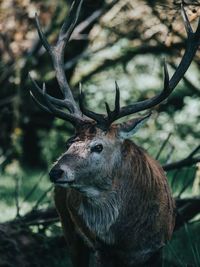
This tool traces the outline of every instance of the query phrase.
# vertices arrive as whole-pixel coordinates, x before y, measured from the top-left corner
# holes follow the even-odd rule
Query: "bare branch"
[[[198,197],[194,198],[190,198],[180,199],[176,199],[177,213],[176,221],[175,230],[177,230],[181,227],[187,222],[200,213],[200,198]]]
[[[193,181],[194,180],[194,176],[196,172],[196,171],[195,169],[193,175],[190,174],[190,169],[189,168],[187,169],[186,170],[184,177],[183,176],[183,181],[187,181],[186,182],[180,191],[177,197],[178,198],[180,198],[182,194],[186,191]],[[190,175],[190,178],[189,176]]]
[[[167,144],[172,134],[173,133],[169,133],[167,137],[164,141],[159,150],[155,158],[157,159],[155,160],[158,160],[163,150]]]
[[[15,178],[15,189],[14,194],[15,198],[16,212],[16,218],[19,218],[20,216],[20,212],[19,197],[19,185],[20,179],[17,174],[16,176],[15,174],[14,180]]]
[[[184,223],[188,222],[189,221],[193,218],[199,213],[200,213],[200,199],[199,197],[193,198],[176,199],[177,213],[176,221],[175,230],[177,230],[184,225]],[[23,223],[27,225],[34,225],[47,224],[51,225],[51,224],[56,222],[59,221],[59,218],[55,208],[47,208],[49,209],[33,210],[22,217],[21,218],[17,218],[13,221],[9,222],[14,224],[19,223]]]
[[[35,205],[33,206],[32,210],[37,210],[39,206],[45,198],[50,191],[52,191],[53,187],[53,185],[51,185],[47,190],[43,192],[43,193],[37,201]]]
[[[45,176],[46,172],[46,171],[43,173],[42,174],[39,178],[37,182],[26,195],[23,200],[23,203],[27,201],[28,199],[29,201],[29,199],[37,189],[39,185]]]
[[[165,164],[162,166],[165,171],[169,171],[182,168],[185,167],[190,166],[199,162],[200,162],[200,156],[194,158],[193,156],[197,153],[200,148],[200,145],[192,151],[190,155],[185,158],[179,161],[166,164]]]

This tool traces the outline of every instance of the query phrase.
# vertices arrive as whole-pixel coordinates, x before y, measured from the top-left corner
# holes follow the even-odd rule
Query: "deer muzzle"
[[[66,187],[66,186],[70,186],[70,184],[73,184],[74,180],[75,180],[71,172],[69,171],[64,170],[55,166],[56,167],[53,167],[49,173],[50,181],[56,185],[58,185],[62,186],[62,185]]]

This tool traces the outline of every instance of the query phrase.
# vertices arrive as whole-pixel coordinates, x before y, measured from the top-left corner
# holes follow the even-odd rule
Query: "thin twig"
[[[171,145],[168,153],[166,157],[166,161],[165,159],[166,163],[169,163],[173,155],[173,153],[175,149],[174,145]]]
[[[193,181],[194,179],[194,175],[192,175],[190,176],[193,178],[189,179],[188,178],[188,177],[190,173],[190,169],[188,168],[186,171],[186,172],[183,179],[185,181],[186,179],[186,183],[185,184],[179,193],[177,197],[178,198],[182,197],[181,196],[190,185]],[[195,170],[194,174],[197,172]]]
[[[52,184],[41,196],[33,207],[32,210],[37,210],[39,206],[44,199],[51,190],[52,190],[53,186]]]
[[[162,166],[165,171],[171,171],[169,170],[179,169],[185,167],[190,166],[199,162],[200,162],[200,156],[193,158],[193,156],[197,153],[200,148],[200,145],[198,145],[187,157],[179,161],[166,164],[165,164]]]
[[[20,216],[20,212],[19,197],[19,184],[20,180],[17,174],[15,177],[15,187],[14,196],[15,200],[16,212],[16,218],[19,218]]]
[[[78,36],[88,27],[102,15],[103,11],[103,9],[102,9],[95,11],[95,12],[83,21],[78,25],[76,27],[70,39],[70,40],[77,39],[77,35]]]
[[[200,157],[195,157],[197,158],[186,158],[182,160],[175,162],[170,163],[162,165],[163,169],[166,171],[170,171],[175,169],[179,169],[181,168],[190,166],[195,164],[199,162],[200,162]]]
[[[171,132],[170,132],[167,137],[162,144],[156,156],[156,160],[158,160],[163,150],[167,144],[172,134]]]
[[[172,188],[174,188],[174,185],[177,177],[180,171],[180,169],[177,169],[174,174],[172,178],[171,187]]]
[[[46,172],[45,172],[41,174],[37,182],[31,189],[24,198],[23,201],[23,203],[27,201],[32,195],[38,187],[42,180],[45,176]]]
[[[189,155],[188,157],[191,158],[200,150],[200,145],[198,145]]]

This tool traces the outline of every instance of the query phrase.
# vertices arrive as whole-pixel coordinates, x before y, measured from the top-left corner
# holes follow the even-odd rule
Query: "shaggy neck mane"
[[[143,198],[148,193],[149,198],[149,192],[156,193],[157,189],[159,189],[161,184],[166,181],[166,178],[163,170],[157,161],[150,157],[143,149],[139,147],[130,140],[125,140],[123,144],[122,151],[123,158],[122,161],[122,166],[121,170],[122,174],[126,173],[126,179],[127,185],[132,187],[139,192],[142,192]],[[164,179],[160,179],[161,176]]]
[[[83,198],[78,211],[79,214],[83,219],[88,228],[92,231],[95,232],[96,236],[101,239],[108,243],[112,243],[114,240],[111,232],[110,229],[117,219],[119,214],[119,197],[116,192],[113,191],[108,194],[107,194],[96,199],[93,199]]]
[[[129,211],[129,207],[124,205],[123,203],[132,203],[131,206],[135,204],[136,213],[140,211],[144,212],[145,209],[148,209],[148,203],[157,198],[160,193],[158,193],[159,188],[159,176],[163,175],[163,181],[165,184],[165,177],[163,171],[156,161],[152,159],[140,148],[132,142],[128,140],[125,140],[122,146],[122,156],[117,168],[115,168],[113,175],[113,181],[112,190],[104,193],[100,196],[96,198],[91,198],[83,197],[79,206],[78,213],[83,219],[87,227],[96,234],[96,236],[108,243],[114,243],[111,226],[116,223],[120,212],[125,213]],[[141,209],[144,203],[145,203],[144,207]],[[143,203],[140,202],[142,198]]]

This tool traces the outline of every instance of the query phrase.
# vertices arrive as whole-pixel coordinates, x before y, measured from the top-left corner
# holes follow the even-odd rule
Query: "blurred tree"
[[[25,255],[26,266],[31,266],[32,252],[36,255],[38,250],[44,263],[49,266],[62,266],[60,262],[54,264],[53,258],[62,259],[65,252],[56,250],[60,244],[58,236],[52,238],[56,231],[51,231],[58,219],[55,209],[36,210],[40,207],[49,207],[50,200],[45,198],[50,191],[49,187],[45,192],[46,182],[41,187],[41,178],[37,179],[37,184],[29,173],[21,175],[21,166],[14,161],[9,165],[9,161],[16,159],[25,165],[36,167],[53,162],[63,149],[66,138],[71,134],[71,129],[67,123],[56,119],[37,108],[30,97],[28,91],[31,85],[28,75],[29,71],[39,84],[46,82],[48,92],[54,96],[60,97],[54,72],[49,57],[39,42],[34,21],[34,13],[38,11],[41,23],[50,43],[54,43],[60,27],[68,11],[72,0],[47,1],[27,0],[0,0],[0,7],[0,167],[5,166],[13,172],[11,179],[15,180],[16,188],[22,187],[25,193],[24,198],[20,199],[19,190],[15,190],[16,209],[21,212],[17,215],[25,213],[23,209],[27,205],[27,199],[32,197],[35,193],[37,197],[32,211],[21,218],[16,219],[11,223],[0,225],[0,266],[12,265],[14,252],[21,267],[21,254]],[[114,94],[114,80],[118,80],[121,90],[121,104],[128,104],[136,100],[146,99],[156,94],[163,86],[163,57],[166,57],[171,76],[182,55],[185,45],[186,35],[180,11],[182,2],[185,7],[190,21],[195,30],[200,12],[200,0],[195,0],[85,0],[79,22],[71,41],[66,49],[65,58],[66,73],[76,98],[78,94],[78,83],[82,82],[86,97],[87,105],[93,110],[105,112],[104,101],[112,103]],[[194,165],[199,161],[200,115],[200,107],[199,103],[200,89],[199,85],[200,75],[200,50],[196,56],[193,63],[185,77],[167,101],[155,108],[154,117],[133,139],[163,163],[165,169],[168,173],[168,178],[177,200],[178,215],[176,225],[177,230],[189,221],[194,220],[200,211],[200,200],[197,196],[199,189],[199,168]],[[7,193],[11,198],[13,193],[8,185],[1,180],[0,193],[4,202],[7,188]],[[172,252],[174,260],[165,266],[176,266],[178,261]],[[52,258],[47,257],[52,247],[55,253]],[[22,183],[19,187],[20,176],[24,176]],[[199,231],[198,217],[197,218],[197,231]],[[19,231],[18,225],[22,225],[22,230]],[[24,245],[27,250],[24,254]],[[27,240],[29,245],[25,246]],[[48,240],[47,236],[52,235]]]
[[[166,55],[172,72],[184,49],[186,36],[180,13],[180,7],[181,1],[162,0],[152,1],[147,0],[139,1],[123,0],[103,1],[97,1],[85,0],[80,17],[79,24],[71,41],[66,49],[65,59],[66,65],[66,73],[74,88],[75,97],[78,92],[77,88],[80,81],[85,85],[85,89],[88,94],[88,104],[92,107],[103,111],[105,97],[109,101],[112,97],[113,80],[117,78],[122,86],[128,90],[122,90],[122,103],[129,103],[137,98],[142,99],[150,97],[161,87],[162,79],[162,57]],[[52,3],[51,1],[6,1],[2,0],[0,6],[1,10],[0,17],[0,38],[1,72],[0,81],[1,85],[0,120],[2,130],[0,136],[1,152],[5,159],[19,157],[24,164],[39,166],[43,162],[40,150],[41,145],[39,136],[41,131],[44,141],[53,125],[53,117],[40,111],[33,103],[27,90],[31,85],[27,76],[29,71],[32,71],[34,77],[39,83],[46,82],[50,94],[58,96],[57,84],[49,57],[42,47],[38,39],[34,23],[34,12],[40,10],[40,20],[51,43],[55,40],[59,28],[65,16],[72,1],[60,1]],[[185,105],[194,105],[185,100],[186,95],[194,99],[200,95],[200,90],[198,86],[199,72],[199,53],[195,58],[191,73],[185,77],[184,82],[180,86],[181,90],[177,89],[169,99],[167,105],[163,104],[157,108],[161,111],[167,111],[168,116],[165,120],[170,120],[171,128],[175,129],[171,121],[175,111],[184,110]],[[200,1],[184,1],[191,23],[195,27],[200,11]],[[160,117],[156,120],[157,128],[162,127],[159,121],[162,120],[162,112]],[[62,123],[59,127],[69,132],[68,125]],[[191,130],[191,126],[187,126],[187,131]],[[131,90],[134,83],[135,91]],[[187,145],[192,147],[192,141]],[[48,142],[41,142],[47,146]],[[194,118],[198,119],[197,113]],[[96,88],[101,87],[101,91]]]
[[[42,162],[39,156],[39,150],[37,134],[38,129],[42,127],[48,130],[52,124],[52,117],[37,110],[32,103],[27,90],[30,85],[28,79],[28,73],[33,67],[39,71],[42,78],[42,76],[49,63],[48,59],[41,48],[41,44],[36,36],[35,41],[31,43],[29,36],[33,35],[34,28],[33,15],[34,10],[38,9],[41,10],[41,18],[50,24],[46,30],[47,36],[54,38],[57,30],[62,22],[59,15],[62,15],[62,20],[66,13],[66,6],[69,7],[72,1],[62,2],[56,6],[47,4],[39,4],[33,2],[30,7],[30,2],[17,1],[13,3],[6,5],[6,2],[2,2],[1,9],[10,13],[9,7],[12,7],[13,13],[10,14],[10,18],[6,20],[13,19],[12,26],[17,25],[20,27],[16,29],[11,28],[9,33],[3,27],[5,21],[2,24],[1,53],[5,52],[2,57],[6,62],[1,61],[3,69],[2,77],[2,85],[4,89],[1,93],[4,99],[1,105],[4,108],[6,104],[11,104],[10,110],[4,109],[1,118],[3,125],[7,126],[6,131],[3,131],[1,138],[3,153],[6,153],[9,147],[13,145],[12,140],[9,138],[14,130],[15,135],[20,134],[22,147],[21,154],[21,159],[23,163],[36,166]],[[80,31],[76,37],[79,41],[72,40],[66,51],[66,61],[69,61],[81,54],[88,44],[87,35],[98,18],[101,14],[104,1],[94,1],[87,0],[84,4],[82,9],[81,16],[79,23],[84,22]],[[67,68],[67,76],[69,80],[73,73],[76,63]],[[50,82],[50,88],[56,88],[57,84],[54,78]],[[7,101],[7,96],[11,90],[14,92],[14,97],[10,97]],[[89,20],[87,26],[87,18],[92,14],[94,14],[93,18]],[[28,46],[23,47],[24,38],[28,42]],[[11,117],[9,121],[7,116],[11,112]],[[53,92],[56,96],[59,92]],[[17,50],[14,55],[13,49]],[[65,12],[62,12],[63,5]],[[5,14],[1,16],[5,19]],[[9,67],[13,69],[8,71]],[[17,131],[18,127],[21,131]],[[14,37],[12,35],[14,30]],[[6,66],[3,68],[5,62]],[[12,49],[12,43],[14,48]],[[46,122],[44,124],[40,122]]]

